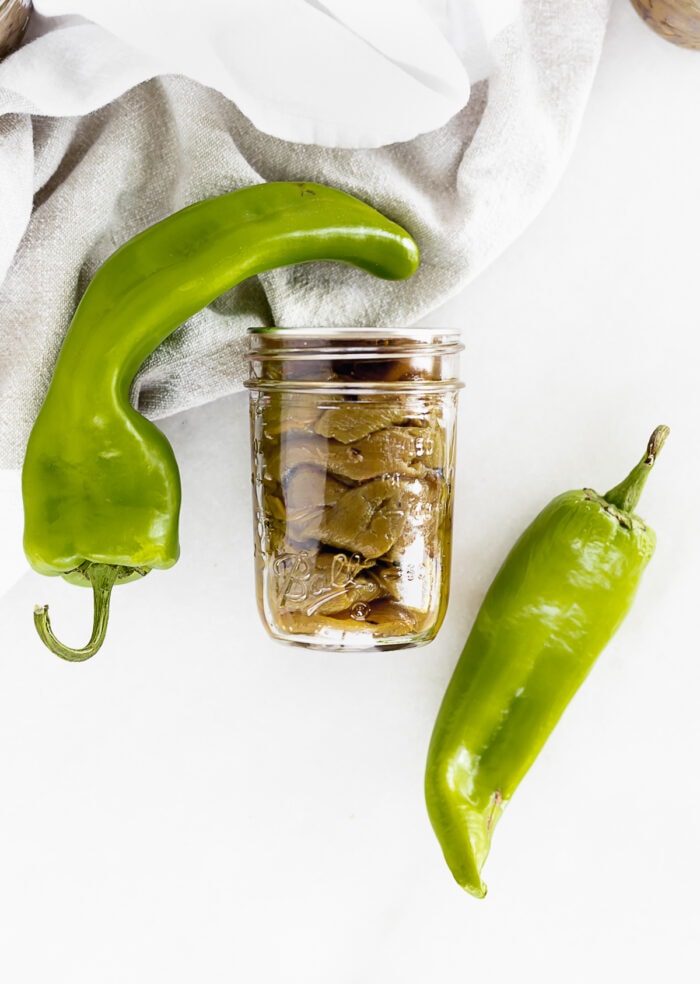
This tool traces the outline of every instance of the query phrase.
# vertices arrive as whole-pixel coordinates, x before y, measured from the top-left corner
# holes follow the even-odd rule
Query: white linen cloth
[[[119,245],[151,223],[196,200],[265,180],[310,180],[337,186],[374,205],[412,232],[423,252],[420,271],[409,281],[390,285],[351,268],[321,263],[273,271],[240,285],[181,327],[143,364],[132,394],[138,408],[155,419],[239,389],[243,380],[242,337],[248,325],[411,324],[459,291],[512,241],[539,212],[562,173],[582,116],[602,46],[610,0],[371,0],[371,4],[337,0],[265,0],[192,4],[39,0],[23,46],[0,64],[0,469],[18,469],[62,339],[78,300],[98,266]]]

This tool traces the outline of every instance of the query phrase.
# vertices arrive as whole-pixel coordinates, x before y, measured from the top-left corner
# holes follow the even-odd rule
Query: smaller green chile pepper
[[[623,482],[602,497],[588,488],[558,495],[535,519],[513,547],[488,590],[443,699],[434,728],[427,757],[425,792],[429,817],[456,882],[478,898],[487,894],[481,875],[497,820],[595,661],[630,609],[642,574],[654,551],[655,535],[633,512],[648,474],[669,430],[662,426],[654,431],[644,456]]]

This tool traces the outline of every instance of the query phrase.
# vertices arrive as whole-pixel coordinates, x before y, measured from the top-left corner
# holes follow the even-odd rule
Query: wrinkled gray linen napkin
[[[319,262],[270,272],[241,284],[183,325],[144,363],[135,382],[132,398],[140,411],[156,419],[239,390],[245,377],[242,336],[249,325],[411,325],[458,292],[514,239],[540,211],[563,171],[581,120],[604,40],[609,0],[525,0],[521,18],[495,39],[491,77],[474,85],[468,105],[440,129],[404,143],[373,149],[351,150],[294,144],[261,133],[220,93],[182,76],[162,76],[143,83],[86,116],[50,117],[12,91],[0,88],[0,285],[0,468],[19,469],[30,429],[42,401],[61,342],[81,294],[99,265],[123,242],[153,222],[194,201],[265,180],[304,180],[330,184],[359,196],[407,228],[420,244],[423,264],[411,281],[387,284],[353,268]]]

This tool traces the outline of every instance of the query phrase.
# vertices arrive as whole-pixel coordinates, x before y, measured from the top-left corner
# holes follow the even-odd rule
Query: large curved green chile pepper
[[[481,873],[498,819],[579,686],[629,610],[643,572],[655,547],[655,534],[633,512],[647,476],[669,430],[665,426],[655,429],[643,458],[624,481],[602,497],[588,488],[562,494],[545,507],[515,544],[487,592],[439,709],[428,753],[425,780],[427,811],[448,865],[457,882],[477,898],[487,894]]]
[[[82,297],[61,349],[49,390],[29,438],[23,470],[26,556],[37,571],[93,585],[95,613],[92,637],[83,649],[72,649],[60,643],[51,630],[46,606],[37,607],[34,620],[42,640],[58,655],[77,662],[94,654],[104,640],[112,585],[173,564],[178,557],[179,475],[172,449],[163,434],[130,405],[129,394],[134,375],[145,358],[187,318],[246,278],[277,267],[317,260],[342,261],[389,280],[410,277],[419,265],[418,247],[406,232],[370,206],[338,190],[316,184],[283,182],[248,187],[192,205],[152,226],[117,250],[99,269]]]

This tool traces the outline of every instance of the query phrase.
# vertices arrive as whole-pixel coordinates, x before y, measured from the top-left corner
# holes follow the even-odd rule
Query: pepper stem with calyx
[[[610,505],[625,513],[632,513],[638,502],[646,480],[663,445],[670,432],[669,426],[660,425],[653,432],[649,440],[645,454],[624,480],[605,494],[603,498]]]
[[[55,635],[51,627],[47,605],[36,606],[34,612],[34,623],[40,637],[46,646],[56,655],[67,661],[78,662],[87,660],[99,650],[105,638],[108,623],[111,594],[112,589],[117,582],[131,579],[135,576],[143,576],[148,572],[144,569],[132,568],[123,566],[86,562],[74,572],[87,580],[92,587],[94,608],[92,634],[86,645],[78,649],[66,646]]]

